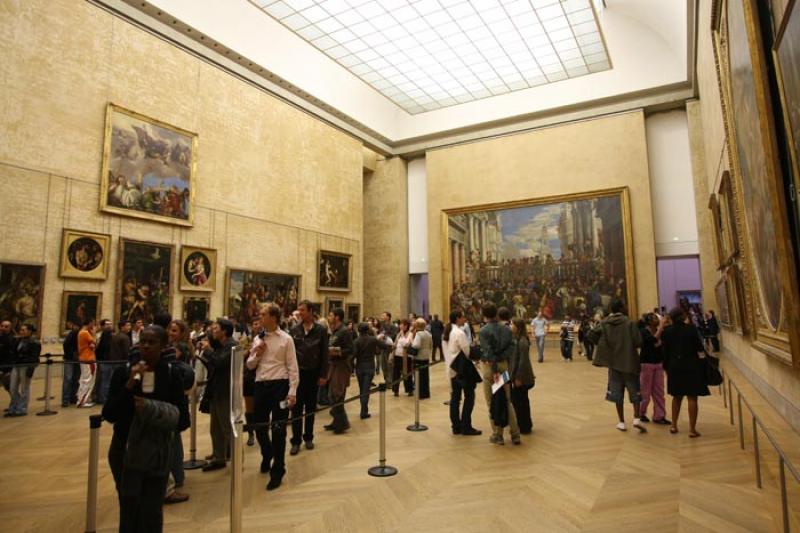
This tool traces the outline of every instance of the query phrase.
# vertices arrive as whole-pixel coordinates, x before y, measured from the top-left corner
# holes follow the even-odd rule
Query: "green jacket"
[[[607,367],[620,372],[639,375],[640,371],[640,362],[638,350],[642,345],[641,334],[636,324],[626,316],[621,314],[612,314],[601,322],[587,334],[587,338],[597,346],[594,353],[593,366]]]

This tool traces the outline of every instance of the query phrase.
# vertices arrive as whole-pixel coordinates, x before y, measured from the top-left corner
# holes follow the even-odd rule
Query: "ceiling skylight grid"
[[[249,0],[264,11],[359,77],[408,112],[414,114],[610,69],[610,60],[590,0]]]

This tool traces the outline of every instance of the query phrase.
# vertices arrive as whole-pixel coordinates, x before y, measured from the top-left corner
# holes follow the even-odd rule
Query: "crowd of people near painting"
[[[208,414],[211,446],[203,472],[226,469],[231,450],[230,399],[232,349],[240,345],[245,350],[242,391],[247,431],[246,446],[260,445],[260,472],[268,475],[267,490],[279,489],[286,473],[287,433],[290,456],[315,449],[315,416],[319,406],[330,406],[331,421],[322,428],[337,436],[352,428],[344,402],[353,375],[359,387],[359,419],[370,419],[370,396],[380,375],[396,396],[417,394],[421,401],[430,398],[430,364],[442,359],[449,386],[450,431],[457,436],[481,436],[472,416],[478,384],[483,389],[493,444],[505,445],[504,428],[508,427],[511,444],[518,445],[534,428],[529,394],[536,382],[531,355],[543,364],[545,340],[553,329],[543,309],[531,320],[515,315],[512,308],[485,301],[478,320],[472,322],[460,308],[451,312],[445,325],[437,315],[425,318],[412,315],[395,321],[389,311],[358,324],[346,321],[343,309],[334,309],[325,318],[315,315],[312,303],[303,299],[290,314],[274,303],[263,304],[247,322],[226,318],[189,325],[161,312],[151,324],[121,320],[115,329],[109,320],[74,325],[65,335],[62,405],[86,408],[102,403],[102,417],[114,427],[108,458],[119,497],[121,530],[161,531],[163,504],[186,502],[182,433],[190,428],[189,397],[199,398],[199,412]],[[571,361],[576,340],[579,355],[608,370],[607,400],[616,405],[619,431],[627,431],[623,406],[625,389],[634,409],[632,427],[645,434],[651,403],[653,423],[667,425],[675,434],[683,397],[688,398],[690,438],[700,437],[696,425],[699,397],[708,394],[702,360],[718,348],[718,326],[712,310],[702,316],[688,304],[665,313],[659,308],[635,321],[627,316],[621,299],[612,299],[606,313],[567,315],[556,325],[563,361]],[[0,373],[11,402],[5,417],[26,416],[29,401],[30,382],[41,348],[30,324],[13,333],[10,321],[0,322]],[[671,421],[665,417],[664,371],[672,400]]]

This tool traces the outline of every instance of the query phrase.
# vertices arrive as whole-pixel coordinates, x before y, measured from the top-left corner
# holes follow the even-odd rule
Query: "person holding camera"
[[[344,400],[352,371],[351,363],[353,354],[353,340],[343,323],[344,319],[344,309],[336,308],[329,313],[328,320],[331,331],[328,352],[330,361],[329,372],[329,378],[331,401],[334,405],[330,411],[333,418],[331,424],[325,426],[326,430],[332,431],[336,434],[341,434],[348,430],[350,426],[344,405],[336,405]]]
[[[253,419],[255,424],[271,422],[271,441],[266,427],[256,428],[256,436],[261,449],[262,460],[260,468],[261,473],[269,473],[271,478],[265,488],[270,491],[278,488],[286,471],[285,464],[285,455],[288,412],[296,403],[296,393],[300,378],[294,342],[291,336],[280,328],[282,309],[274,304],[265,304],[260,311],[261,324],[264,329],[253,340],[246,363],[247,368],[256,369],[255,386],[255,401]]]

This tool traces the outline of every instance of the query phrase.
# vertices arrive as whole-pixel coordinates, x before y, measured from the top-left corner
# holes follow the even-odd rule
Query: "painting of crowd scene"
[[[300,277],[295,275],[257,272],[240,270],[229,270],[226,298],[226,315],[241,324],[248,324],[259,315],[260,307],[264,304],[270,302],[275,304],[283,310],[284,318],[297,309]]]
[[[146,324],[152,323],[155,315],[161,312],[170,312],[170,298],[172,286],[172,264],[173,246],[121,239],[120,262],[118,315],[119,319],[134,322],[141,319]]]
[[[448,216],[448,239],[450,259],[450,308],[463,310],[474,324],[480,321],[480,308],[489,301],[509,308],[515,317],[532,319],[540,310],[548,320],[561,320],[566,316],[594,315],[605,310],[613,298],[629,301],[628,284],[633,272],[626,272],[626,236],[622,192],[606,196],[452,215]]]
[[[103,193],[101,197],[101,208],[106,211],[184,225],[192,225],[192,215],[193,159],[195,155],[195,143],[196,135],[110,104],[108,111],[106,141],[103,164]]]

